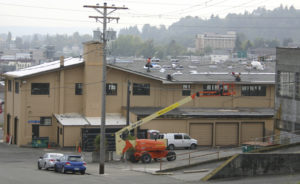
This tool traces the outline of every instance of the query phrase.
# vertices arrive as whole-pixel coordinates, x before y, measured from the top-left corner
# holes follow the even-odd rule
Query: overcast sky
[[[157,26],[163,24],[168,26],[182,17],[190,15],[208,19],[213,14],[223,17],[230,13],[242,13],[246,11],[250,12],[258,7],[264,7],[268,9],[273,9],[281,5],[285,6],[289,6],[293,5],[296,9],[300,9],[300,0],[190,0],[186,1],[174,0],[107,0],[107,5],[123,6],[128,7],[128,10],[118,10],[109,16],[120,17],[119,23],[114,22],[110,23],[108,27],[117,30],[121,28],[137,25],[139,27],[147,23]],[[88,19],[89,15],[101,16],[95,10],[87,8],[83,8],[83,5],[103,5],[104,1],[88,0],[8,0],[0,0],[0,33],[6,33],[10,30],[4,30],[8,27],[15,26],[44,27],[51,27],[51,29],[58,28],[57,33],[60,33],[60,28],[77,28],[94,29],[99,26],[102,29],[101,23],[96,23],[94,19]]]

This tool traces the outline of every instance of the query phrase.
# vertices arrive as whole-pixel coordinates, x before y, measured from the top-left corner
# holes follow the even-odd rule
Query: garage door
[[[226,146],[237,145],[238,143],[238,124],[236,123],[217,123],[216,126],[216,145],[219,146]]]
[[[241,132],[242,139],[242,143],[245,142],[250,141],[254,141],[256,137],[257,139],[258,137],[257,141],[263,141],[262,139],[258,139],[263,137],[263,135],[264,123],[260,122],[243,122],[242,125],[242,134]]]
[[[208,123],[207,124],[205,123],[200,124],[198,123],[192,123],[194,124],[190,124],[190,136],[195,139],[198,140],[198,145],[203,146],[212,146],[212,135],[213,125]]]

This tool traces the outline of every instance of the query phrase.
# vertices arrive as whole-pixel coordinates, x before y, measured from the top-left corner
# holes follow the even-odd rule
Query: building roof
[[[67,113],[65,114],[54,114],[55,117],[61,125],[66,126],[100,126],[101,124],[101,117],[86,117],[80,114],[76,113]],[[120,125],[122,126],[126,125],[126,118],[122,116],[119,114],[107,114],[105,124],[108,126],[116,126]]]
[[[7,72],[4,75],[4,76],[16,78],[19,78],[28,76],[41,73],[59,69],[60,67],[60,60],[58,60],[56,61],[50,62],[34,66],[30,67],[15,71]],[[82,63],[84,62],[83,59],[79,58],[66,58],[64,61],[64,67],[70,66]]]
[[[207,118],[220,118],[225,117],[223,118],[233,117],[238,118],[240,117],[245,118],[250,117],[248,118],[261,117],[273,117],[274,115],[274,109],[270,108],[244,108],[232,109],[210,108],[178,108],[169,112],[162,116],[163,117],[186,117]],[[147,116],[162,109],[163,108],[157,107],[132,107],[129,111],[139,116]]]
[[[228,82],[235,82],[235,78],[232,74],[233,71],[236,74],[240,73],[241,81],[237,83],[258,84],[275,84],[275,63],[268,62],[261,64],[262,68],[253,65],[250,63],[259,63],[254,61],[243,62],[235,61],[237,62],[230,61],[215,63],[202,63],[198,61],[182,61],[174,63],[170,61],[162,61],[158,63],[153,63],[153,66],[148,73],[146,66],[145,68],[146,61],[134,61],[130,62],[119,62],[107,65],[110,67],[125,71],[146,77],[151,78],[162,81],[164,83],[208,83],[221,81]],[[172,81],[167,80],[167,76],[168,74],[172,76]]]
[[[160,81],[167,84],[186,83],[214,83],[219,81],[228,82],[235,82],[235,78],[231,72],[240,73],[241,81],[237,83],[246,84],[275,84],[275,63],[267,62],[262,64],[263,69],[254,69],[257,68],[251,65],[251,61],[247,62],[232,61],[220,62],[202,62],[195,60],[184,60],[174,63],[170,61],[161,61],[158,63],[152,63],[153,67],[150,72],[147,72],[147,68],[145,67],[146,61],[138,61],[117,62],[109,64],[107,66],[113,68]],[[60,69],[60,60],[30,67],[16,71],[6,72],[4,76],[16,78],[20,78]],[[71,66],[84,63],[84,60],[80,58],[66,58],[64,62],[64,66]],[[167,80],[167,75],[171,76],[173,80]]]

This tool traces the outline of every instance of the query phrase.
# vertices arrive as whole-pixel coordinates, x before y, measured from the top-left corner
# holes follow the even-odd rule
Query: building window
[[[182,91],[182,96],[190,96],[191,94],[191,85],[189,84],[185,84],[181,87],[183,88]]]
[[[295,77],[295,73],[289,72],[278,72],[278,79],[277,77],[278,83],[277,95],[283,97],[289,97],[293,98],[294,96]]]
[[[12,88],[11,90],[12,86],[12,81],[10,80],[8,80],[8,91],[11,92]]]
[[[203,87],[203,91],[204,91],[203,95],[219,95],[220,89],[222,89],[222,93],[227,93],[228,91],[228,85],[218,84],[220,85],[214,84],[204,84]]]
[[[49,83],[32,83],[31,86],[31,94],[34,95],[49,95],[49,91],[50,85]]]
[[[295,88],[295,97],[298,99],[300,99],[300,73],[296,73],[296,79],[295,84],[296,82],[295,86],[296,90]]]
[[[260,85],[242,85],[241,92],[242,96],[266,96],[266,86]]]
[[[15,82],[15,93],[18,94],[19,92],[19,82]]]
[[[7,114],[7,128],[6,126],[7,130],[6,134],[7,132],[7,135],[10,135],[10,116],[11,118],[10,114]]]
[[[82,95],[83,88],[82,87],[82,83],[75,83],[75,95]]]
[[[43,126],[51,126],[52,124],[52,118],[50,117],[41,117],[40,120],[40,125]]]
[[[115,83],[107,83],[106,86],[106,95],[117,95],[117,84]]]
[[[149,97],[150,93],[150,84],[145,84],[133,83],[133,95],[148,95]]]

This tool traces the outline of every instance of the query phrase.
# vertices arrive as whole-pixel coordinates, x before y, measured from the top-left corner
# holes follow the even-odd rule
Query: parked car
[[[39,170],[41,169],[45,169],[47,170],[51,168],[54,168],[55,162],[56,164],[56,159],[57,159],[63,156],[63,154],[59,153],[45,153],[43,156],[38,159],[37,165]]]
[[[192,139],[188,134],[184,133],[166,133],[164,134],[160,134],[159,138],[162,139],[167,139],[167,148],[171,150],[174,150],[176,148],[185,148],[196,149],[197,145],[197,141],[196,139]]]
[[[79,172],[82,174],[85,174],[86,168],[86,161],[85,163],[80,155],[65,155],[57,159],[57,161],[54,166],[54,171],[57,172],[65,173],[69,171],[74,172],[72,173]]]

